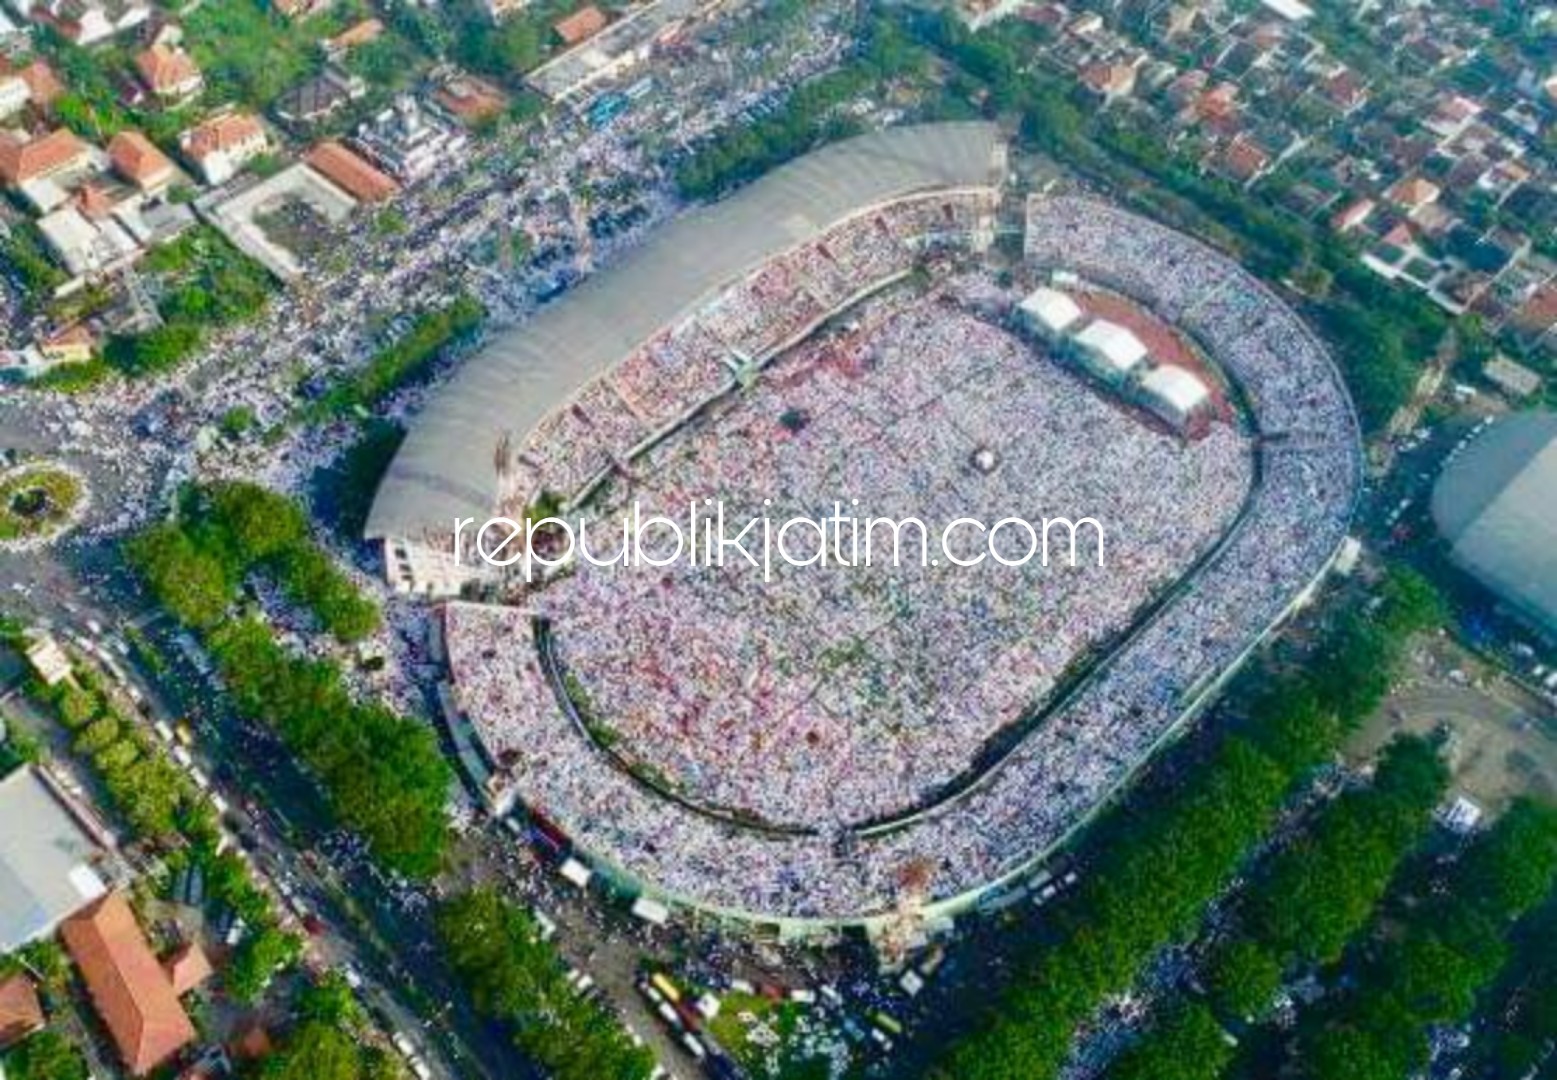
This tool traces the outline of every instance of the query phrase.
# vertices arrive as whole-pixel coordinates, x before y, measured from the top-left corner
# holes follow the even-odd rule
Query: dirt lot
[[[1346,749],[1354,761],[1368,757],[1397,732],[1430,733],[1444,727],[1450,732],[1449,755],[1456,793],[1464,793],[1494,813],[1515,795],[1527,794],[1557,803],[1557,716],[1551,707],[1447,639],[1434,637],[1418,645],[1396,690]]]

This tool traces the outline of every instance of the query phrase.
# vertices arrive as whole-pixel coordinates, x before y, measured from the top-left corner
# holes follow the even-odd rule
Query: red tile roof
[[[45,1019],[31,980],[24,974],[18,973],[0,983],[0,1050],[7,1048],[43,1027]]]
[[[141,187],[153,186],[172,175],[174,167],[170,159],[138,131],[127,129],[114,135],[108,145],[107,150],[113,166],[122,176]]]
[[[140,1076],[166,1062],[197,1037],[195,1029],[141,931],[124,896],[113,892],[62,925],[60,933],[85,981],[92,1000],[130,1074]]]
[[[382,201],[394,195],[399,187],[393,180],[361,157],[334,140],[318,143],[309,153],[305,160],[308,165],[353,197],[364,202]]]
[[[160,45],[153,45],[136,56],[135,65],[145,85],[155,93],[166,94],[179,90],[200,77],[200,71],[187,53]]]
[[[205,121],[181,136],[184,150],[196,160],[201,160],[215,152],[233,149],[263,134],[263,127],[255,116],[244,113],[228,113]]]
[[[1410,210],[1416,210],[1435,202],[1441,193],[1438,186],[1425,178],[1417,177],[1408,177],[1400,180],[1386,192],[1386,197],[1397,204]]]
[[[23,69],[18,73],[28,86],[32,102],[40,107],[47,107],[64,92],[64,87],[50,66],[44,60],[36,60]]]
[[[10,186],[16,186],[63,169],[86,153],[86,145],[67,129],[62,128],[26,142],[9,133],[0,133],[0,179]]]
[[[356,23],[329,40],[329,47],[338,50],[345,50],[369,43],[380,37],[384,31],[384,23],[377,18],[367,18]]]
[[[204,984],[214,973],[208,957],[196,942],[190,942],[173,953],[162,964],[175,995],[181,996]]]
[[[553,30],[564,45],[572,47],[588,39],[603,30],[608,22],[607,16],[595,5],[591,4],[576,11],[554,24]]]

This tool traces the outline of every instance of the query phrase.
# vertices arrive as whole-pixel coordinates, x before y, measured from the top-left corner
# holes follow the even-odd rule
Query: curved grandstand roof
[[[1510,603],[1552,631],[1557,633],[1557,413],[1529,413],[1499,420],[1477,439],[1442,473],[1432,497],[1433,518],[1459,564]]]
[[[998,185],[1004,170],[1004,145],[994,124],[944,123],[889,129],[833,144],[779,168],[723,202],[692,211],[656,231],[648,241],[525,323],[500,335],[461,368],[416,421],[381,484],[365,529],[367,537],[414,537],[450,529],[456,517],[486,518],[498,500],[494,450],[506,434],[524,435],[559,404],[664,328],[678,322],[714,289],[763,264],[775,254],[815,238],[861,209],[921,192]]]

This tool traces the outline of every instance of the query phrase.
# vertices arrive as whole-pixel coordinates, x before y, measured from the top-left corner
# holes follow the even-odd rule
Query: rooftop
[[[52,932],[59,922],[104,894],[106,887],[96,868],[106,854],[81,826],[61,797],[34,767],[25,767],[0,780],[0,820],[6,823],[0,831],[0,953],[9,952]]]
[[[61,926],[61,934],[86,983],[89,994],[124,1063],[133,1075],[142,1075],[165,1063],[197,1036],[168,976],[151,950],[126,899],[115,892]]]
[[[889,129],[835,143],[779,168],[723,201],[690,211],[655,232],[645,242],[513,330],[495,337],[444,385],[416,421],[379,488],[365,535],[415,538],[447,529],[456,516],[486,519],[496,504],[499,482],[491,451],[510,433],[527,434],[555,405],[694,309],[710,293],[782,252],[811,240],[864,208],[925,191],[998,186],[1004,175],[1004,145],[994,124],[942,123]]]
[[[1557,635],[1557,413],[1529,412],[1501,418],[1474,440],[1440,477],[1432,495],[1432,514],[1441,534],[1451,546],[1455,561],[1514,606]]]

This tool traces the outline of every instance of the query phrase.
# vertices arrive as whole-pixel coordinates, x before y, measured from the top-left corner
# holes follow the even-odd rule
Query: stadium
[[[888,130],[832,145],[777,170],[723,202],[690,212],[466,363],[415,422],[377,495],[366,533],[383,544],[390,580],[440,603],[445,714],[465,766],[499,813],[518,806],[628,891],[796,936],[856,924],[878,933],[903,934],[1022,883],[1115,794],[1324,575],[1344,539],[1359,487],[1359,438],[1350,402],[1326,351],[1288,307],[1230,260],[1190,238],[1091,198],[1009,193],[1004,145],[993,125],[941,124]],[[455,565],[449,553],[455,519],[518,516],[542,497],[606,520],[635,499],[670,509],[707,496],[754,509],[770,496],[804,513],[856,498],[888,517],[997,519],[1071,509],[1114,523],[1108,566],[936,567],[881,574],[842,567],[788,568],[773,579],[686,565],[649,573],[574,565],[533,585]]]

